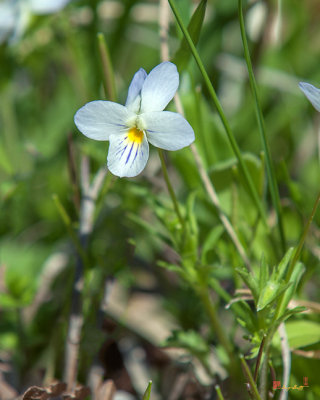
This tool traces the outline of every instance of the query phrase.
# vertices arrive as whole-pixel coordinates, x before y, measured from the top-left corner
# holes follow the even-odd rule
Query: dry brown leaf
[[[63,395],[63,399],[68,400],[83,400],[88,396],[92,393],[91,392],[89,388],[84,386],[78,386],[74,391],[74,393],[66,394]]]
[[[46,389],[39,387],[35,386],[31,386],[24,394],[23,393],[22,400],[45,400],[49,398],[50,396],[47,391]]]

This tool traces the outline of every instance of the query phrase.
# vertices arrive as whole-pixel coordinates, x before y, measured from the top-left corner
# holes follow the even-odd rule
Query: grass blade
[[[152,381],[149,381],[147,388],[143,396],[142,400],[150,400],[151,392],[152,385]]]
[[[189,23],[187,28],[189,33],[192,40],[195,45],[197,44],[200,36],[200,32],[203,24],[206,8],[207,0],[202,0],[194,12]],[[186,68],[191,57],[191,54],[189,50],[189,46],[187,41],[185,37],[183,37],[179,48],[175,54],[173,58],[172,62],[176,64],[179,71],[180,71]]]
[[[285,251],[286,245],[282,219],[282,208],[281,206],[277,183],[273,166],[271,159],[270,152],[266,136],[264,120],[258,94],[257,84],[256,83],[253,70],[245,31],[242,7],[242,0],[238,0],[238,7],[240,26],[242,41],[243,43],[244,53],[248,71],[251,90],[254,98],[258,125],[261,137],[262,143],[266,158],[266,166],[268,177],[270,192],[272,200],[277,216],[280,237],[282,249],[282,251]]]
[[[263,206],[244,161],[240,150],[235,139],[233,132],[232,132],[222,107],[207,73],[197,50],[186,27],[183,22],[178,11],[174,0],[168,0],[171,8],[179,25],[188,44],[194,58],[198,66],[208,90],[209,93],[214,103],[226,132],[228,138],[233,151],[238,160],[241,170],[243,174],[253,201],[261,216],[265,226],[267,227],[267,223],[266,214]]]

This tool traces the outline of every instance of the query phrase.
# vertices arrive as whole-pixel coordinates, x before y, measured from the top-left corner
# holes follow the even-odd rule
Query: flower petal
[[[109,139],[110,143],[107,161],[108,167],[112,174],[121,177],[133,177],[137,175],[145,168],[149,155],[149,146],[145,136],[141,143],[130,141],[126,132],[124,135],[111,135]]]
[[[86,136],[92,139],[99,140],[108,140],[110,135],[115,135],[123,133],[127,129],[126,125],[126,121],[134,115],[133,113],[124,106],[113,102],[107,101],[100,100],[94,101],[88,103],[78,110],[74,117],[74,121],[78,129]]]
[[[180,114],[167,111],[158,112],[146,113],[141,115],[146,127],[148,141],[155,146],[167,150],[178,150],[191,144],[195,139],[194,131],[190,125]]]
[[[33,13],[41,15],[44,14],[49,14],[54,13],[59,11],[68,4],[70,0],[29,0],[30,2],[30,6],[32,10]]]
[[[140,109],[141,97],[140,95],[143,84],[147,76],[147,75],[146,71],[142,68],[140,68],[135,74],[132,80],[128,90],[128,94],[127,99],[125,105],[132,111],[137,113]]]
[[[178,88],[179,84],[179,75],[176,67],[173,63],[167,62],[163,62],[154,68],[145,79],[141,92],[141,113],[145,112],[162,111],[172,99]]]
[[[305,95],[312,104],[316,110],[320,112],[320,89],[319,89],[308,83],[302,82],[300,82],[299,85],[300,88]]]

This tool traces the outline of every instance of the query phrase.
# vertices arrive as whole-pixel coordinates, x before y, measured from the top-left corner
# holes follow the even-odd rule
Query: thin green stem
[[[227,335],[226,335],[224,330],[223,330],[219,320],[214,306],[211,301],[207,287],[201,287],[198,291],[199,295],[206,310],[208,314],[213,330],[217,336],[219,342],[223,347],[228,355],[230,362],[230,367],[235,366],[236,363],[234,355],[233,347],[230,342]]]
[[[84,265],[87,265],[87,256],[79,240],[72,227],[72,222],[70,218],[60,200],[57,194],[52,194],[52,198],[61,218],[64,223],[68,233],[78,253],[81,258]]]
[[[278,188],[274,169],[271,157],[266,135],[265,125],[260,102],[258,94],[258,90],[254,74],[245,30],[242,6],[242,0],[238,0],[238,10],[239,14],[240,28],[244,51],[244,54],[247,66],[251,90],[254,98],[255,104],[256,115],[262,143],[266,158],[266,165],[269,183],[271,197],[277,215],[278,225],[282,249],[283,253],[286,249],[286,244],[282,218],[282,210]]]
[[[115,80],[114,77],[114,73],[110,56],[109,50],[104,36],[102,33],[98,33],[97,36],[102,67],[103,77],[103,83],[106,96],[108,100],[113,101],[117,100]]]
[[[262,400],[257,388],[256,384],[254,380],[250,370],[245,360],[243,355],[241,355],[240,358],[240,360],[244,370],[244,372],[249,382],[251,390],[253,395],[256,400]]]
[[[264,346],[266,337],[264,336],[260,345],[259,351],[258,355],[255,369],[254,374],[254,381],[257,382],[259,368],[261,361],[263,353]]]
[[[267,338],[264,345],[264,358],[261,367],[259,379],[259,392],[262,399],[267,399],[268,383],[268,377],[269,357],[269,351],[271,343]]]
[[[158,149],[158,153],[160,158],[162,169],[165,181],[170,195],[173,203],[174,208],[180,223],[183,228],[185,224],[185,222],[180,211],[179,205],[172,186],[168,173],[164,157],[163,151],[160,149]]]
[[[168,0],[168,1],[178,23],[188,44],[201,73],[210,95],[214,103],[226,132],[228,138],[233,151],[238,160],[241,170],[243,174],[249,190],[249,192],[259,212],[266,227],[267,227],[267,220],[265,211],[251,177],[244,161],[240,150],[235,139],[221,105],[200,57],[187,29],[184,24],[175,4],[175,0]]]

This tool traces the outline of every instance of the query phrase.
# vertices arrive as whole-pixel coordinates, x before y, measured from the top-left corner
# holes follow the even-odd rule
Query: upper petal
[[[319,89],[308,83],[302,82],[300,82],[299,85],[300,88],[305,95],[315,108],[316,110],[320,112],[320,89]]]
[[[38,14],[49,14],[54,13],[60,11],[63,7],[67,6],[65,5],[71,1],[69,0],[29,0],[31,9],[33,13]]]
[[[126,121],[134,115],[133,113],[124,106],[113,102],[107,101],[99,100],[90,102],[85,105],[77,111],[74,117],[74,121],[78,129],[86,136],[92,139],[99,140],[108,140],[110,135],[122,134],[127,128]]]
[[[172,99],[178,88],[179,84],[179,75],[175,64],[168,62],[163,62],[157,66],[149,73],[144,82],[141,92],[141,113],[145,112],[162,111]]]
[[[135,74],[132,80],[128,90],[128,94],[127,99],[125,105],[129,108],[134,112],[138,112],[140,108],[141,97],[140,96],[141,90],[144,82],[147,76],[147,75],[146,71],[142,68],[140,68]]]
[[[121,177],[133,177],[137,175],[145,168],[149,155],[149,146],[145,136],[144,137],[141,143],[132,141],[129,140],[127,133],[120,135],[111,135],[109,141],[110,139],[109,153],[108,151],[107,163],[108,167],[112,174]]]
[[[167,150],[178,150],[191,144],[195,139],[194,131],[190,125],[180,114],[163,110],[162,112],[153,112],[140,115],[143,119],[146,126],[148,141],[155,146]]]

